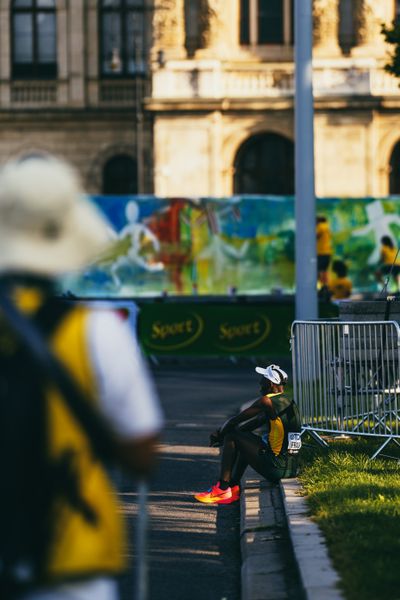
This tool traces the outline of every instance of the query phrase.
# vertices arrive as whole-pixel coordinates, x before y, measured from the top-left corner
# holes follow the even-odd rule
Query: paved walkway
[[[166,425],[163,435],[158,469],[151,484],[148,504],[149,518],[149,589],[148,600],[188,600],[240,600],[240,582],[239,503],[225,506],[207,506],[196,502],[193,496],[196,492],[207,489],[216,478],[219,470],[219,450],[208,446],[209,434],[224,422],[237,407],[254,379],[253,374],[237,369],[216,369],[212,370],[196,369],[169,368],[157,370],[156,381],[166,416]],[[121,490],[121,500],[130,525],[130,539],[134,540],[135,530],[136,496],[128,482]],[[132,579],[125,578],[121,584],[123,600],[132,600]],[[135,549],[132,545],[130,554],[134,559]]]

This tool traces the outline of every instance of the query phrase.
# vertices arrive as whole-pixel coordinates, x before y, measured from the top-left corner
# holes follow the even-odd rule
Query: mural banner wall
[[[90,268],[65,280],[63,288],[80,297],[93,296],[109,298],[208,295],[222,295],[233,294],[258,295],[276,293],[293,294],[295,285],[295,225],[293,197],[258,196],[221,198],[180,198],[166,199],[149,196],[92,196],[93,200],[108,219],[114,240],[109,250]],[[317,200],[317,212],[326,216],[331,227],[334,258],[341,258],[347,263],[354,292],[374,292],[380,289],[374,275],[379,257],[379,240],[384,235],[390,235],[396,244],[400,237],[400,198],[333,198]]]

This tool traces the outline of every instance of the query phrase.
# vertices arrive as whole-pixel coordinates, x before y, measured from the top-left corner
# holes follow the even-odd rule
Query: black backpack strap
[[[18,339],[22,341],[30,353],[33,360],[42,374],[43,378],[48,380],[60,390],[71,411],[85,430],[95,453],[98,457],[105,461],[115,458],[116,450],[116,443],[113,434],[105,421],[79,387],[62,363],[49,348],[44,338],[36,325],[23,315],[14,305],[4,290],[0,290],[0,308]]]
[[[49,338],[63,320],[74,308],[71,303],[56,297],[49,297],[44,301],[34,315],[30,319],[40,331],[44,338]]]
[[[286,414],[290,417],[293,416],[294,412],[294,401],[292,400],[289,405],[279,412],[277,416],[280,417]]]

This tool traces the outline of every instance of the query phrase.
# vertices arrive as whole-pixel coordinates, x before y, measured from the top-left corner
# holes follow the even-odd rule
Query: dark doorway
[[[102,193],[106,195],[138,194],[137,177],[137,168],[136,161],[127,155],[117,155],[108,160],[103,170]]]
[[[400,195],[400,142],[397,142],[393,149],[390,159],[389,170],[389,193],[392,195]]]
[[[240,194],[294,195],[294,145],[292,141],[278,134],[269,133],[255,136],[249,139],[240,147],[235,160],[234,193]]]

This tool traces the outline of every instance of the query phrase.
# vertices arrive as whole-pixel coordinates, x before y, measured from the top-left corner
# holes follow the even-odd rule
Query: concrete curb
[[[272,488],[264,479],[260,481],[260,477],[253,469],[248,468],[242,480],[241,485],[243,491],[241,495],[241,521],[240,525],[242,564],[241,569],[241,600],[287,600],[284,566],[281,559],[283,542],[282,533],[285,528],[285,516],[279,500],[280,491],[277,485]]]
[[[332,565],[323,536],[317,524],[310,519],[307,503],[302,493],[303,489],[298,479],[281,480],[280,485],[290,537],[305,595],[307,600],[343,600],[343,596],[338,587],[340,580],[338,575]]]
[[[252,469],[248,468],[242,480],[240,537],[242,558],[241,575],[241,600],[287,600],[285,569],[282,560],[282,530],[288,528],[289,536],[303,592],[304,600],[343,600],[343,596],[338,587],[340,580],[331,563],[323,536],[318,526],[309,517],[309,510],[305,499],[302,495],[302,487],[297,479],[282,480],[279,485],[273,486],[264,480]]]

